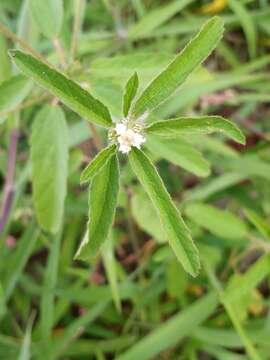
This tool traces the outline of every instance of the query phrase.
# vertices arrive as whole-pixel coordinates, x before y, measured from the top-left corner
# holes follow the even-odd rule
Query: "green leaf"
[[[270,270],[270,254],[263,256],[254,264],[243,274],[237,274],[239,281],[233,282],[231,286],[229,285],[222,295],[222,300],[226,302],[233,302],[237,300],[258,286],[261,281],[269,274]]]
[[[269,241],[270,239],[270,227],[268,223],[259,215],[254,211],[250,209],[244,209],[244,213],[245,215],[248,219],[255,227],[264,238]]]
[[[113,155],[107,162],[99,172],[93,179],[89,191],[89,215],[88,232],[80,246],[75,257],[82,260],[86,260],[96,255],[97,252],[108,236],[114,217],[116,207],[119,188],[119,168],[117,156]]]
[[[125,91],[123,101],[123,113],[125,117],[127,116],[131,105],[132,101],[136,95],[138,87],[138,76],[136,72],[130,77],[130,78],[127,83],[125,89]]]
[[[17,50],[12,50],[10,53],[16,66],[27,76],[33,79],[37,83],[56,96],[65,104],[84,118],[98,125],[109,127],[111,126],[112,122],[108,109],[99,101],[93,97],[76,83],[69,79],[59,72],[36,59],[30,55]]]
[[[231,239],[244,238],[247,234],[247,229],[244,222],[237,217],[232,213],[226,210],[222,210],[212,206],[201,203],[194,203],[188,205],[185,209],[185,213],[196,223],[202,227],[208,230],[214,234],[221,237]]]
[[[64,203],[66,194],[68,163],[68,132],[64,114],[60,107],[47,105],[38,113],[34,121],[31,140],[31,151],[32,173],[34,204],[36,209],[38,221],[43,228],[48,231],[55,232],[59,230],[62,220],[64,209]]]
[[[166,159],[166,160],[191,172],[197,176],[205,177],[210,174],[210,166],[208,162],[204,159],[201,153],[197,150],[189,143],[183,139],[167,139],[157,138],[152,136],[148,136],[146,145],[154,154]]]
[[[97,154],[95,158],[91,161],[83,171],[80,178],[80,183],[82,184],[91,181],[94,176],[99,172],[110,158],[115,154],[116,150],[116,146],[117,145],[113,144],[105,148]]]
[[[0,119],[3,115],[2,113],[7,112],[13,109],[19,105],[26,97],[29,93],[33,85],[31,81],[25,77],[21,75],[16,75],[5,81],[0,85]]]
[[[256,50],[257,44],[257,32],[255,23],[251,15],[247,9],[246,9],[244,4],[237,0],[228,0],[228,5],[235,13],[239,21],[242,26],[246,38],[249,54],[251,58],[255,58],[256,56],[257,48]]]
[[[196,329],[198,325],[204,322],[215,310],[218,304],[218,299],[217,295],[213,293],[209,293],[162,324],[156,329],[149,334],[145,336],[127,351],[116,358],[118,360],[146,360],[158,357],[154,356],[165,350],[173,347],[179,343],[184,337],[188,336]]]
[[[170,196],[165,187],[157,171],[151,162],[141,150],[133,148],[129,155],[129,160],[132,168],[151,200],[158,214],[169,242],[176,256],[183,266],[185,270],[193,276],[198,274],[200,266],[198,252],[196,247],[190,235],[189,231],[181,217],[180,213],[172,201]]]
[[[37,26],[41,32],[48,38],[52,38],[56,37],[60,34],[62,26],[63,20],[63,0],[30,0],[30,7],[32,16]]]
[[[131,26],[128,30],[128,35],[133,39],[141,38],[145,35],[149,35],[154,30],[159,27],[168,20],[190,3],[191,3],[195,0],[177,0],[167,4],[169,5],[162,6],[148,13],[143,17],[135,24]]]
[[[146,133],[157,135],[164,137],[174,137],[183,135],[204,134],[209,134],[215,132],[220,132],[224,134],[230,138],[241,144],[245,144],[245,138],[240,129],[232,122],[219,116],[203,116],[201,117],[182,117],[170,120],[158,121],[154,123],[145,129]]]
[[[8,79],[11,73],[11,64],[10,60],[8,56],[7,45],[7,41],[4,35],[2,34],[0,34],[0,65],[1,63],[0,72],[0,83]]]
[[[205,24],[200,31],[183,50],[163,72],[154,79],[144,91],[135,104],[133,111],[133,114],[135,118],[146,112],[152,110],[169,97],[187,78],[208,56],[216,46],[222,35],[223,31],[223,22],[219,17],[214,17]]]
[[[132,215],[134,219],[141,229],[150,235],[158,242],[162,243],[166,241],[166,237],[155,210],[149,198],[145,192],[137,188],[131,199],[131,207]]]
[[[18,360],[30,360],[31,358],[31,339],[32,329],[34,321],[35,316],[33,312],[32,314],[28,320],[27,325],[20,352],[18,358]]]
[[[114,251],[114,235],[113,231],[111,231],[107,239],[101,248],[102,258],[103,258],[103,262],[108,280],[111,289],[112,297],[114,301],[116,308],[120,314],[121,310],[121,302],[120,298],[118,281],[117,274],[117,262],[115,258]]]

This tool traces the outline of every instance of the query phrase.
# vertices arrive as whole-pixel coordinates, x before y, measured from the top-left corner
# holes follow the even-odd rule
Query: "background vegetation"
[[[203,359],[234,360],[270,359],[270,318],[268,314],[270,295],[270,147],[269,105],[270,97],[270,6],[267,0],[164,1],[160,0],[68,0],[48,2],[51,6],[43,8],[44,1],[0,0],[0,178],[1,183],[0,252],[0,359],[50,359]],[[155,110],[154,117],[164,119],[186,115],[221,115],[232,120],[240,126],[247,138],[247,146],[238,145],[219,136],[194,136],[160,145],[153,143],[151,155],[167,187],[189,226],[200,253],[202,267],[199,277],[193,278],[186,274],[171,252],[152,205],[135,178],[128,164],[122,160],[121,189],[113,232],[99,255],[89,263],[73,259],[84,233],[87,219],[87,187],[80,187],[80,172],[107,142],[106,132],[88,123],[63,105],[48,109],[48,104],[57,105],[56,99],[21,75],[11,62],[6,49],[21,48],[52,64],[78,82],[108,106],[115,120],[121,118],[123,88],[129,77],[137,70],[141,90],[164,68],[208,18],[217,13],[225,21],[225,34],[217,49],[174,95]],[[64,208],[53,214],[51,220],[62,221],[61,230],[54,233],[42,230],[38,223],[32,191],[32,176],[36,158],[30,155],[30,146],[34,132],[33,125],[41,111],[58,120],[55,126],[60,126],[63,115],[67,118],[68,134],[64,130],[59,146],[69,148],[69,166],[58,173],[59,181],[67,176],[68,185]],[[45,161],[55,133],[45,127],[35,134],[48,131],[38,161]],[[42,204],[51,215],[56,205],[47,201],[46,195],[50,188],[46,184]],[[56,197],[65,198],[65,191],[59,188]]]

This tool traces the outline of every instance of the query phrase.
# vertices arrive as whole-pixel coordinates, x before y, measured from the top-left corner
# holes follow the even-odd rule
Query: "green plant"
[[[51,92],[78,114],[97,125],[109,128],[109,140],[112,144],[98,154],[82,173],[81,182],[90,182],[89,193],[89,220],[87,233],[75,257],[84,260],[95,255],[107,238],[113,221],[119,188],[119,170],[117,150],[128,156],[131,167],[147,193],[156,209],[168,240],[177,258],[187,272],[194,276],[198,274],[200,266],[198,252],[179,211],[173,203],[163,183],[150,159],[141,149],[142,143],[147,149],[147,137],[175,138],[185,135],[218,131],[222,132],[239,143],[244,144],[244,137],[235,124],[220,117],[211,116],[205,117],[180,118],[163,121],[155,121],[150,125],[145,125],[152,110],[169,97],[208,56],[216,46],[223,33],[223,22],[216,16],[208,21],[184,49],[148,86],[135,101],[139,81],[136,72],[127,82],[123,98],[123,118],[114,125],[107,107],[74,82],[55,70],[31,56],[17,50],[10,51],[13,61],[23,73]],[[67,152],[65,123],[60,110],[48,109],[43,112],[36,121],[32,138],[32,146],[34,198],[40,223],[46,230],[57,231],[60,227],[65,192],[66,162]],[[42,152],[51,151],[55,168],[49,169],[42,165]],[[51,188],[56,183],[63,184],[62,192],[57,194],[55,188],[45,199],[41,196],[48,184]],[[52,116],[55,123],[50,126],[46,121],[50,122]],[[48,137],[53,142],[48,149]]]

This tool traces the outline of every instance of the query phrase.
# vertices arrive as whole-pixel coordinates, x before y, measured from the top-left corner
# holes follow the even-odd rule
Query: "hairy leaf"
[[[174,251],[176,256],[187,272],[194,276],[198,274],[200,266],[198,253],[197,249],[183,220],[178,210],[174,204],[161,179],[156,169],[147,157],[141,150],[133,148],[129,155],[129,160],[132,168],[154,205],[156,209],[165,232],[168,238],[169,243]]]
[[[146,145],[154,154],[158,155],[163,158],[174,164],[179,166],[191,172],[197,176],[205,177],[210,174],[210,167],[209,163],[205,160],[200,152],[194,148],[195,147],[183,139],[167,139],[157,138],[152,136],[148,136]]]
[[[51,38],[57,37],[61,31],[63,19],[63,0],[30,0],[30,5],[31,13],[35,22],[39,29],[46,37]]]
[[[125,89],[125,91],[123,101],[123,113],[125,117],[127,116],[131,105],[132,101],[136,95],[138,87],[138,76],[136,72],[130,77],[130,78],[127,83]]]
[[[187,78],[208,56],[216,46],[222,35],[223,31],[223,22],[219,17],[214,17],[205,24],[200,31],[189,43],[183,50],[163,72],[154,79],[144,91],[135,104],[133,111],[134,117],[137,117],[147,111],[151,111],[170,96]]]
[[[66,190],[68,159],[68,132],[64,114],[60,107],[47,105],[38,113],[34,121],[31,140],[31,151],[32,173],[34,204],[36,209],[38,221],[44,229],[53,232],[59,231],[63,215]]]
[[[91,181],[94,176],[99,172],[110,158],[115,154],[116,150],[116,146],[117,145],[113,144],[105,148],[96,155],[96,156],[88,165],[83,171],[81,175],[80,180],[81,184],[84,183]]]
[[[220,132],[224,134],[230,138],[241,144],[245,144],[245,138],[240,129],[232,122],[219,116],[203,116],[201,117],[182,117],[170,120],[158,121],[154,123],[145,129],[146,133],[157,135],[164,137],[175,137],[180,135],[205,134],[209,134],[215,132]]]
[[[88,92],[82,88],[75,82],[69,79],[59,72],[36,59],[30,55],[17,50],[12,50],[10,53],[17,67],[27,76],[31,78],[36,82],[61,100],[65,104],[81,116],[94,123],[101,126],[110,127],[112,121],[108,110],[101,102],[96,99]]]
[[[117,156],[113,155],[106,163],[96,176],[93,179],[89,191],[89,213],[88,232],[79,249],[75,257],[82,260],[87,260],[95,255],[107,238],[113,221],[116,207],[119,187],[119,168]]]

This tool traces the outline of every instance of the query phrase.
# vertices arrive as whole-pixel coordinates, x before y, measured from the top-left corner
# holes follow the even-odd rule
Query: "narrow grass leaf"
[[[248,219],[255,227],[259,232],[266,240],[270,241],[270,226],[267,222],[266,220],[265,220],[259,215],[254,211],[250,209],[244,209],[244,213],[245,215]]]
[[[41,62],[32,56],[18,50],[11,50],[10,53],[13,60],[17,67],[27,76],[33,79],[36,83],[44,88],[60,99],[65,104],[72,110],[74,111],[84,118],[98,125],[109,127],[112,123],[112,121],[108,109],[101,102],[96,99],[88,92],[82,88],[75,82],[69,79],[61,73]]]
[[[197,249],[185,224],[178,210],[174,204],[161,179],[155,167],[143,152],[138,149],[133,149],[129,155],[129,161],[133,170],[147,193],[156,209],[165,232],[168,238],[169,243],[174,251],[176,256],[186,271],[194,277],[198,274],[200,266],[199,258]]]
[[[43,339],[46,343],[45,348],[50,337],[54,322],[54,318],[55,302],[54,304],[55,296],[55,289],[57,281],[58,273],[59,255],[60,249],[61,235],[61,231],[54,236],[51,236],[50,241],[50,248],[46,269],[44,275],[42,290],[41,303],[40,309],[41,309],[40,323],[40,327]]]
[[[133,39],[144,37],[144,35],[148,35],[152,33],[155,29],[159,27],[164,23],[189,4],[195,0],[177,0],[160,7],[149,12],[144,16],[136,23],[128,29],[128,35]]]
[[[55,38],[60,34],[62,26],[63,20],[63,0],[30,0],[30,8],[32,16],[37,26],[43,35],[44,35],[48,38]]]
[[[126,118],[128,114],[131,104],[133,100],[136,95],[138,87],[139,82],[137,73],[135,72],[130,78],[127,83],[125,89],[125,91],[123,99],[123,113]]]
[[[82,184],[88,182],[90,182],[95,175],[99,172],[110,158],[115,154],[116,150],[116,145],[114,144],[105,148],[99,152],[96,156],[87,166],[83,171],[80,178],[80,183]]]
[[[174,119],[162,121],[158,121],[154,123],[145,129],[146,133],[157,135],[164,137],[174,137],[183,135],[204,134],[210,134],[214,132],[220,132],[237,142],[241,144],[245,144],[245,138],[243,134],[236,124],[230,121],[219,116],[204,116],[200,117],[182,117]]]
[[[231,239],[244,238],[247,234],[247,229],[244,222],[231,212],[226,210],[222,210],[213,206],[201,203],[194,203],[186,205],[185,212],[189,218],[199,225],[206,229],[215,235],[225,238]],[[212,220],[215,219],[215,221]]]
[[[260,283],[270,272],[270,255],[268,254],[263,256],[254,264],[243,274],[237,274],[238,278],[239,278],[237,282],[232,282],[232,285],[227,287],[222,296],[222,300],[226,302],[234,302],[246,295],[260,284]]]
[[[176,165],[181,167],[197,176],[202,177],[207,177],[210,173],[210,164],[206,161],[201,153],[197,150],[189,143],[183,139],[180,138],[176,139],[169,139],[153,137],[148,136],[146,145],[153,153],[169,161]]]
[[[81,245],[76,255],[76,259],[86,260],[96,255],[97,252],[100,248],[107,238],[113,221],[116,207],[119,187],[119,168],[117,156],[113,155],[107,162],[100,171],[93,179],[89,191],[89,212],[88,233]]]
[[[36,210],[38,220],[41,227],[48,231],[55,232],[59,230],[62,220],[64,209],[64,204],[66,193],[66,188],[68,165],[68,132],[64,113],[60,107],[47,105],[38,113],[34,121],[31,139],[31,151],[32,173],[33,191],[34,203]]]
[[[133,111],[134,117],[137,117],[146,112],[152,110],[169,97],[187,78],[209,55],[216,46],[222,35],[223,31],[223,22],[219,17],[214,17],[203,26],[201,30],[177,56],[161,74],[156,77],[144,91],[135,104]]]
[[[111,289],[112,297],[114,301],[116,308],[120,313],[121,311],[121,304],[119,290],[117,274],[117,264],[114,253],[114,233],[115,232],[111,231],[107,239],[103,245],[101,249],[102,256],[105,269],[110,287]]]
[[[21,75],[16,75],[5,81],[0,85],[0,118],[2,118],[4,114],[2,114],[12,110],[18,106],[26,97],[29,93],[33,85],[32,81],[25,77]]]
[[[33,223],[28,225],[28,227],[25,231],[22,236],[19,240],[15,252],[12,253],[8,259],[8,263],[9,265],[6,273],[3,279],[3,284],[5,301],[7,302],[11,296],[24,270],[24,268],[28,260],[31,255],[36,242],[38,237],[39,231],[35,229],[36,225]]]
[[[29,319],[27,325],[20,353],[18,359],[19,360],[30,360],[31,358],[31,336],[34,319],[34,314],[32,314]]]
[[[115,358],[118,360],[146,360],[154,357],[161,352],[178,344],[184,337],[189,335],[196,329],[198,325],[204,322],[214,311],[218,304],[218,299],[217,295],[213,293],[209,293],[209,294],[198,300],[187,308],[174,316],[138,342],[123,354]]]

